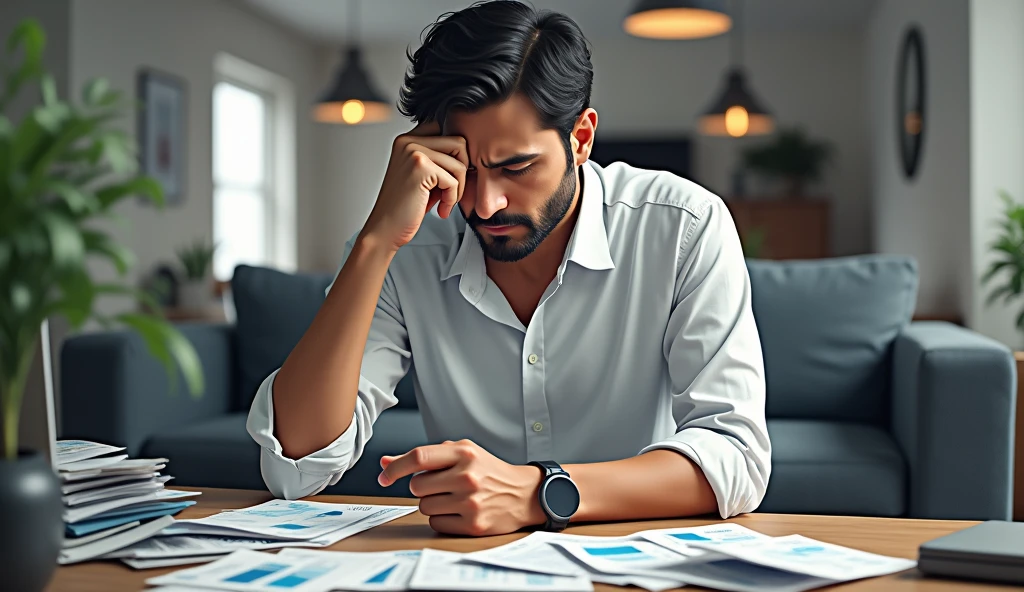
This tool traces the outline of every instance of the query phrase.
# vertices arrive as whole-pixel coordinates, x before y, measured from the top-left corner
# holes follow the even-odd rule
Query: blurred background
[[[920,281],[915,318],[951,320],[1020,350],[1015,310],[1003,304],[985,305],[988,289],[980,278],[994,257],[990,244],[1002,233],[1000,191],[1024,198],[1024,5],[1014,0],[731,0],[725,21],[712,13],[677,35],[664,20],[643,21],[636,2],[629,0],[535,0],[535,6],[561,11],[576,19],[592,43],[595,74],[592,104],[601,117],[594,159],[672,170],[713,190],[728,202],[751,258],[812,259],[871,253],[907,254],[918,260]],[[169,202],[164,212],[138,201],[119,207],[126,224],[111,224],[112,233],[138,256],[130,280],[141,286],[170,285],[164,303],[172,320],[232,320],[227,287],[236,265],[245,264],[295,271],[332,273],[337,267],[346,241],[360,228],[374,203],[393,138],[411,126],[393,109],[407,64],[406,51],[418,47],[421,31],[442,13],[469,5],[463,0],[6,0],[0,3],[0,34],[6,37],[22,17],[37,17],[48,35],[46,61],[61,94],[77,93],[90,78],[101,77],[148,106],[118,124],[139,143],[144,170],[162,181]],[[54,350],[59,355],[62,328],[55,326]],[[11,110],[31,108],[31,96]]]

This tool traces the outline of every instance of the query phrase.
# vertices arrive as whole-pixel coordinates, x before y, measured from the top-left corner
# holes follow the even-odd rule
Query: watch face
[[[578,510],[580,499],[579,491],[576,486],[567,476],[556,476],[545,483],[543,499],[548,507],[549,511],[559,517],[568,519]]]

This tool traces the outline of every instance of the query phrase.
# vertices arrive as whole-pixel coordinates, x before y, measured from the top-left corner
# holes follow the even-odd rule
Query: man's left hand
[[[419,510],[429,518],[430,527],[439,532],[475,536],[506,534],[531,525],[543,524],[546,520],[537,496],[542,474],[538,467],[511,465],[497,458],[470,440],[454,442],[418,447],[400,456],[385,456],[381,458],[382,472],[377,481],[385,487],[406,476],[413,475],[409,485],[411,493],[420,499]]]

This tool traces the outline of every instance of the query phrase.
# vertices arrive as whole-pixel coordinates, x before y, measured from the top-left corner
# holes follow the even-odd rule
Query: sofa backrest
[[[866,255],[862,256],[804,261],[748,261],[754,313],[762,344],[767,384],[767,416],[771,418],[812,418],[876,422],[885,421],[887,413],[892,345],[897,334],[911,319],[915,305],[917,289],[917,267],[914,260],[905,256]]]
[[[242,265],[237,267],[231,281],[231,288],[235,306],[236,322],[238,389],[235,402],[237,410],[248,410],[263,379],[280,367],[312,322],[325,297],[325,291],[333,279],[332,274],[304,273],[291,274],[267,268]],[[415,407],[415,397],[411,387],[412,376],[407,376],[396,390],[400,407]]]

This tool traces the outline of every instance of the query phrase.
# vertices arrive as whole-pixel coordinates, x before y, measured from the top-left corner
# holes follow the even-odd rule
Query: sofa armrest
[[[896,339],[893,364],[892,430],[909,463],[909,515],[916,518],[1009,520],[1011,509],[1016,373],[1013,355],[1005,346],[974,332],[946,322],[917,322],[909,325]]]
[[[158,431],[221,415],[230,410],[234,391],[234,327],[226,324],[189,323],[176,326],[196,349],[204,370],[205,393],[197,397],[191,396],[179,371],[177,390],[172,392],[165,368],[151,355],[140,337],[130,330],[80,334],[67,339],[63,344],[61,361],[60,438],[79,438],[126,446],[130,455],[138,454],[145,440]]]

